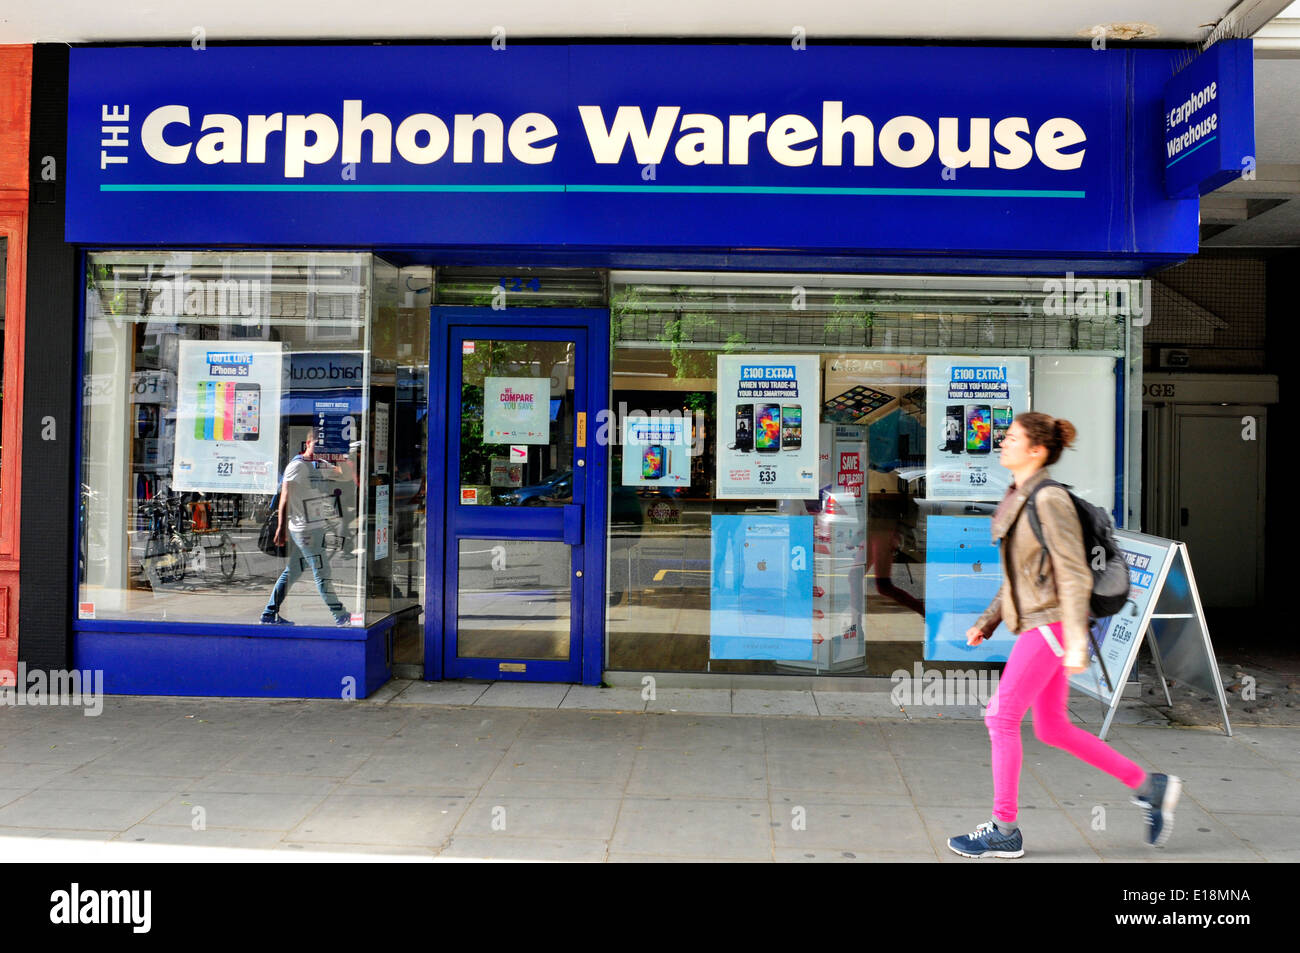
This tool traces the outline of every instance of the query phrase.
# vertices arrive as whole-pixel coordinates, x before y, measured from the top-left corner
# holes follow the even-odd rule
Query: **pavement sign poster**
[[[238,342],[180,341],[178,355],[176,443],[172,484],[177,492],[274,493],[278,483],[281,378],[285,370],[280,342]]]
[[[980,516],[929,516],[926,521],[925,622],[926,635],[924,656],[926,660],[981,662],[1007,661],[1016,637],[1001,622],[990,637],[974,647],[966,644],[966,631],[992,602],[999,591],[1004,577],[999,559],[999,552],[991,537],[991,518]]]
[[[1097,657],[1095,649],[1090,652],[1090,666],[1087,671],[1071,676],[1071,682],[1109,701],[1110,693],[1105,674],[1115,683],[1124,675],[1129,656],[1142,636],[1145,622],[1170,552],[1169,541],[1143,538],[1117,531],[1115,537],[1121,555],[1128,565],[1130,580],[1129,598],[1116,615],[1097,620],[1093,628],[1093,636],[1100,648],[1101,658]],[[1100,667],[1103,663],[1105,667],[1104,675]]]
[[[710,599],[710,659],[813,660],[813,517],[769,514],[747,515],[713,515],[711,524],[712,546],[712,575]]]
[[[622,486],[686,487],[690,485],[691,465],[690,418],[679,413],[647,416],[624,416],[623,421],[623,447]]]
[[[818,497],[818,438],[820,427],[820,358],[814,356],[746,355],[718,357],[717,499],[814,499]]]
[[[1029,359],[1024,357],[982,358],[967,356],[932,356],[927,359],[927,497],[933,500],[1000,500],[1010,483],[1010,474],[997,462],[1002,440],[1015,415],[1029,410],[1028,387]]]
[[[484,444],[548,444],[550,435],[550,410],[551,382],[549,378],[516,378],[486,377],[484,384]]]

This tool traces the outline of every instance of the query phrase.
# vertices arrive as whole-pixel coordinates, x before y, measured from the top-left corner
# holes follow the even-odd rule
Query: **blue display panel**
[[[926,583],[925,620],[926,628],[925,659],[976,662],[998,662],[1007,660],[1015,638],[1004,624],[1000,624],[990,638],[975,646],[967,646],[965,633],[992,601],[1000,589],[1003,578],[998,549],[991,537],[990,517],[930,516],[926,521]]]
[[[958,254],[1115,259],[1188,255],[1197,248],[1197,203],[1164,198],[1161,144],[1150,135],[1177,51],[962,47],[617,46],[512,46],[502,51],[476,46],[257,47],[73,49],[70,70],[67,239],[73,242],[522,246],[641,250],[792,249],[811,253]]]
[[[712,520],[712,569],[710,603],[710,657],[716,659],[813,660],[813,518],[809,516],[760,515],[713,515]]]

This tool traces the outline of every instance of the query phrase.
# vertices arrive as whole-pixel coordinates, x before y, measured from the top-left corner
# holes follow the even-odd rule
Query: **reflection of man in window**
[[[276,544],[287,546],[287,563],[262,614],[261,622],[271,624],[290,624],[278,614],[288,590],[307,568],[312,572],[318,592],[333,616],[336,625],[349,625],[350,617],[333,589],[328,567],[329,553],[338,546],[327,547],[327,540],[336,541],[342,525],[341,485],[352,482],[344,470],[316,456],[317,432],[313,429],[308,433],[302,453],[295,456],[286,468],[280,490]]]

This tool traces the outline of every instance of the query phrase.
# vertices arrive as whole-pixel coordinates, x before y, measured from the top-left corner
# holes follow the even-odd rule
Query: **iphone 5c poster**
[[[274,493],[279,479],[278,467],[281,384],[284,368],[282,346],[277,342],[227,341],[180,341],[179,346],[176,435],[172,486],[177,492]]]

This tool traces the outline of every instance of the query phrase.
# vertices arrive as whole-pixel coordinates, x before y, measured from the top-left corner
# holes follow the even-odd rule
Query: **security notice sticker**
[[[484,431],[483,442],[487,444],[548,444],[550,435],[550,390],[551,382],[549,378],[512,378],[486,377],[484,384]]]
[[[277,487],[281,392],[284,361],[280,342],[180,341],[175,455],[173,463],[173,489],[179,492],[274,493]]]
[[[1028,385],[1029,359],[1024,357],[983,358],[967,356],[931,357],[927,361],[927,498],[934,500],[1000,500],[1010,483],[1010,473],[998,463],[1002,441],[1015,415],[1029,410]]]
[[[818,442],[820,418],[820,358],[815,356],[748,355],[718,357],[717,499],[815,499],[818,495]]]
[[[685,487],[690,486],[691,464],[691,450],[690,433],[692,418],[679,413],[649,416],[624,416],[623,421],[623,445],[622,486]]]

